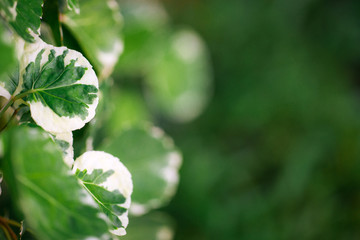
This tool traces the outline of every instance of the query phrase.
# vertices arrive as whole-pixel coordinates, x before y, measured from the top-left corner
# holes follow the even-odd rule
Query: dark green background
[[[190,25],[204,38],[210,50],[215,82],[214,95],[205,112],[191,124],[177,124],[162,121],[162,127],[172,136],[184,155],[180,186],[177,195],[166,209],[176,219],[177,225],[176,239],[239,239],[243,240],[316,239],[360,239],[360,113],[359,85],[360,79],[360,2],[356,0],[333,1],[312,0],[274,1],[264,0],[251,1],[245,0],[189,0],[185,1],[163,1],[175,25]]]

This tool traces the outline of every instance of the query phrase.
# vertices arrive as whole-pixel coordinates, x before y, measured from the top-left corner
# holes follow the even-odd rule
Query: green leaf
[[[118,62],[116,74],[123,75],[125,71],[126,75],[145,77],[147,87],[146,92],[147,101],[154,113],[178,122],[186,122],[192,120],[201,114],[212,94],[212,78],[211,67],[208,55],[208,50],[201,37],[192,30],[187,28],[175,31],[171,30],[166,13],[162,7],[155,1],[126,1],[121,5],[124,10],[124,18],[126,23],[124,27],[124,36],[125,46],[124,53]]]
[[[168,202],[175,192],[178,184],[178,172],[181,162],[181,156],[173,145],[172,140],[165,136],[163,132],[159,128],[153,127],[139,127],[134,126],[122,132],[116,137],[108,141],[108,143],[98,149],[103,150],[119,157],[132,173],[132,176],[135,188],[132,197],[132,205],[130,209],[131,213],[140,215],[153,208],[158,208]]]
[[[172,240],[174,236],[174,223],[172,218],[165,213],[157,212],[151,212],[151,213],[138,217],[130,217],[131,224],[129,226],[127,230],[128,232],[127,236],[124,237],[124,240]]]
[[[146,76],[146,82],[149,89],[148,94],[148,101],[153,109],[162,115],[175,121],[182,122],[190,121],[197,117],[203,110],[207,103],[212,91],[212,76],[210,70],[210,66],[207,49],[202,40],[196,33],[188,29],[184,29],[171,34],[163,44],[162,52],[157,55]]]
[[[85,123],[89,121],[94,117],[96,108],[98,101],[98,83],[97,78],[91,66],[85,58],[78,52],[62,47],[54,47],[39,40],[36,44],[30,44],[25,47],[25,53],[22,57],[22,83],[22,87],[21,96],[25,96],[25,100],[30,103],[30,107],[31,115],[35,122],[46,130],[53,133],[68,132],[83,127]]]
[[[35,233],[39,239],[50,240],[77,239],[83,239],[87,237],[100,237],[108,231],[107,225],[99,216],[99,211],[98,207],[86,191],[81,186],[74,175],[69,174],[69,168],[63,163],[61,151],[48,134],[39,128],[33,128],[23,125],[12,129],[3,135],[4,155],[4,175],[9,186],[18,202],[20,208],[24,213],[26,222]]]
[[[123,88],[119,90],[115,90],[112,92],[110,101],[107,105],[113,104],[112,110],[110,113],[110,117],[103,128],[107,128],[107,136],[113,136],[121,131],[125,128],[138,125],[150,120],[150,115],[149,111],[146,106],[146,103],[138,89],[128,89],[123,87]]]
[[[69,29],[78,41],[84,52],[89,59],[93,64],[98,73],[100,79],[107,78],[112,72],[114,66],[123,50],[123,43],[120,37],[120,32],[122,25],[122,17],[116,1],[110,0],[99,1],[97,0],[85,0],[80,2],[81,14],[77,14],[70,11],[65,13],[62,19],[63,22]]]
[[[120,1],[121,8],[124,18],[124,28],[123,32],[125,48],[124,47],[124,52],[118,62],[115,69],[115,74],[123,75],[124,73],[129,74],[139,73],[141,74],[146,73],[151,66],[159,51],[164,47],[163,43],[163,39],[170,27],[169,18],[162,4],[155,0],[148,0],[146,1]]]
[[[59,7],[60,12],[64,13],[70,11],[74,12],[74,13],[78,14],[80,13],[79,0],[60,0],[58,1]]]
[[[73,171],[75,171],[75,175],[80,179],[85,188],[92,196],[106,215],[113,226],[111,232],[117,235],[126,235],[125,228],[127,227],[128,223],[127,211],[130,205],[130,198],[132,191],[132,184],[131,175],[123,164],[116,158],[109,154],[102,152],[91,151],[85,153],[75,160]]]
[[[19,83],[18,71],[16,68],[16,70],[7,74],[0,75],[0,96],[2,96],[6,98],[6,99],[10,99],[11,96],[15,91]]]
[[[40,31],[39,32],[41,21],[43,0],[0,0],[1,15],[3,15],[12,27],[17,33],[21,37],[28,42],[35,42],[34,36],[39,35]]]
[[[3,96],[7,98],[10,98],[11,93],[16,89],[13,88],[17,86],[16,82],[15,84],[16,86],[13,85],[12,79],[8,79],[7,73],[11,72],[11,71],[15,64],[15,56],[14,47],[12,43],[11,42],[11,38],[7,34],[4,29],[2,24],[0,22],[0,50],[1,54],[0,61],[0,96]]]

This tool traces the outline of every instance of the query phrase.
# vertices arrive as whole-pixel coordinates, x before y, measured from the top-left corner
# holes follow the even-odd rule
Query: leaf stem
[[[1,217],[0,218],[1,220],[0,221],[5,221],[9,224],[15,226],[19,228],[21,227],[21,224],[13,220]]]
[[[10,236],[8,231],[6,227],[4,225],[0,224],[0,228],[2,229],[4,234],[5,234],[6,240],[11,240],[11,236]]]
[[[18,109],[16,109],[13,113],[11,117],[9,119],[0,130],[1,133],[9,124],[16,115],[18,113]]]
[[[7,109],[13,105],[15,101],[24,97],[34,92],[33,90],[28,90],[30,91],[27,91],[23,93],[21,93],[15,96],[11,96],[10,98],[4,107],[1,109],[0,114],[0,119],[2,118]]]
[[[8,224],[9,223],[9,219],[4,218],[0,216],[0,225],[1,227],[4,231],[7,236],[8,239],[17,240],[17,236],[16,235],[13,231]],[[12,223],[15,222],[11,220]]]
[[[0,227],[7,229],[7,226],[6,228],[5,224],[9,227],[8,225],[11,225],[16,227],[20,229],[23,227],[22,223],[20,223],[16,221],[6,218],[0,216]],[[27,228],[25,231],[33,235],[34,235],[33,231]],[[9,239],[11,239],[10,237]]]
[[[6,105],[1,109],[0,114],[0,118],[2,118],[4,113],[5,113],[8,108],[14,103],[14,99],[12,96],[8,101]]]

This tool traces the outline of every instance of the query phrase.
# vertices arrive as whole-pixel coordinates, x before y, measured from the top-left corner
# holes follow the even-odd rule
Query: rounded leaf
[[[124,163],[132,173],[133,181],[135,185],[130,212],[136,215],[140,215],[145,213],[152,209],[160,207],[167,203],[175,193],[178,185],[179,177],[178,171],[182,161],[182,157],[175,147],[172,140],[164,134],[162,130],[156,127],[140,126],[134,126],[125,130],[114,138],[108,141],[105,145],[100,147],[100,149],[120,157]]]
[[[31,116],[37,124],[49,132],[56,133],[69,132],[81,128],[94,117],[96,108],[98,103],[98,80],[95,73],[87,59],[79,52],[62,47],[56,47],[47,44],[38,38],[35,44],[25,43],[21,57],[20,66],[20,79],[17,93],[26,95],[25,99],[30,105]]]
[[[212,92],[212,80],[211,69],[207,49],[203,41],[197,33],[189,29],[183,29],[172,33],[164,43],[162,51],[154,61],[153,65],[146,76],[148,89],[147,93],[148,101],[157,112],[173,120],[180,122],[186,122],[194,119],[201,114],[205,107]]]
[[[107,153],[99,151],[88,151],[75,160],[73,170],[78,177],[83,182],[84,186],[92,195],[99,205],[103,212],[107,215],[113,226],[112,233],[118,235],[125,235],[126,233],[125,229],[128,224],[128,209],[130,206],[133,187],[131,175],[127,168],[121,163],[119,159]]]

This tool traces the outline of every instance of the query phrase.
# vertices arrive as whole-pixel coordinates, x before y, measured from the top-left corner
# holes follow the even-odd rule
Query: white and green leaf
[[[3,179],[3,173],[0,169],[0,196],[2,193],[2,186],[1,186]],[[0,150],[2,151],[2,149]],[[2,152],[1,153],[2,156]]]
[[[28,102],[30,106],[31,116],[37,124],[46,130],[53,133],[58,133],[69,132],[82,127],[94,117],[96,107],[98,103],[98,81],[96,75],[88,61],[79,52],[62,47],[56,47],[49,45],[38,39],[35,44],[31,44],[25,43],[23,52],[20,63],[20,76],[19,85],[15,93],[18,97],[23,96],[24,100]]]
[[[202,113],[212,93],[212,77],[207,48],[202,39],[193,31],[189,29],[182,29],[170,34],[164,43],[161,50],[154,60],[153,64],[146,76],[146,81],[148,88],[148,101],[153,109],[162,115],[175,121],[182,122],[191,121]]]
[[[73,136],[72,132],[66,132],[62,133],[58,133],[55,135],[51,135],[56,143],[59,145],[63,152],[63,159],[67,166],[68,165],[71,169],[74,162],[74,157],[73,140]]]
[[[7,79],[10,77],[6,74],[9,74],[8,70],[12,70],[15,64],[15,51],[11,39],[9,35],[5,30],[2,24],[0,22],[0,50],[1,54],[0,61],[0,96],[2,96],[8,99],[9,99],[14,90],[14,85],[17,86],[17,84],[12,82],[12,79]]]
[[[40,34],[40,27],[41,21],[43,0],[0,0],[0,12],[2,16],[6,19],[19,36],[23,38],[26,42],[35,42],[35,37]]]
[[[132,205],[129,212],[136,215],[142,215],[152,209],[160,207],[164,205],[169,201],[176,191],[179,178],[178,172],[181,164],[182,159],[180,154],[175,147],[171,139],[165,135],[163,131],[157,127],[143,126],[132,126],[131,128],[124,130],[117,136],[109,141],[98,149],[111,153],[119,157],[132,174],[133,181],[135,186],[132,198]]]
[[[127,229],[128,233],[125,240],[142,240],[146,239],[157,240],[173,240],[175,235],[174,228],[174,222],[172,218],[168,215],[162,212],[152,211],[151,213],[141,216],[130,216],[131,223]]]
[[[98,151],[90,151],[85,153],[75,160],[73,170],[75,174],[81,181],[85,188],[93,197],[108,218],[112,227],[110,232],[116,235],[125,235],[126,233],[125,229],[128,224],[128,208],[130,207],[131,199],[131,195],[133,190],[133,186],[130,172],[127,169],[120,161],[119,159],[107,153]]]
[[[121,38],[121,30],[123,23],[118,4],[115,0],[106,0],[102,1],[94,0],[85,0],[80,2],[81,14],[77,14],[73,11],[69,11],[65,13],[62,19],[63,22],[69,29],[78,41],[80,45],[83,49],[85,54],[93,64],[98,73],[100,79],[104,79],[110,76],[119,57],[123,50],[123,42]]]
[[[70,11],[71,11],[77,14],[80,14],[80,11],[79,0],[59,0],[58,3],[60,12],[63,13]]]
[[[18,71],[16,68],[16,70],[10,73],[1,75],[0,78],[0,96],[2,96],[6,98],[6,99],[10,99],[11,95],[13,95],[19,83]]]
[[[68,10],[69,8],[72,12],[73,11],[78,14],[80,13],[79,0],[67,0],[67,4]]]
[[[115,68],[115,72],[121,74],[125,73],[130,74],[136,72],[140,72],[141,74],[145,74],[151,66],[157,56],[158,51],[164,48],[163,38],[170,26],[170,20],[162,3],[157,0],[148,0],[144,1],[140,0],[119,0],[125,23],[123,33],[125,46],[124,51]]]
[[[33,128],[25,125],[21,125],[6,132],[2,136],[2,142],[4,146],[4,157],[1,163],[4,170],[4,176],[14,199],[18,204],[25,217],[25,221],[32,230],[38,239],[49,240],[80,239],[97,239],[109,235],[107,223],[102,218],[102,214],[98,206],[86,190],[85,191],[76,178],[62,160],[62,151],[45,131],[37,127]]]
[[[108,107],[112,107],[109,118],[105,125],[100,127],[107,129],[106,135],[111,137],[116,135],[124,129],[141,124],[147,121],[151,121],[151,115],[146,105],[145,101],[141,95],[141,92],[131,89],[114,89],[110,97],[110,102],[106,103]]]

